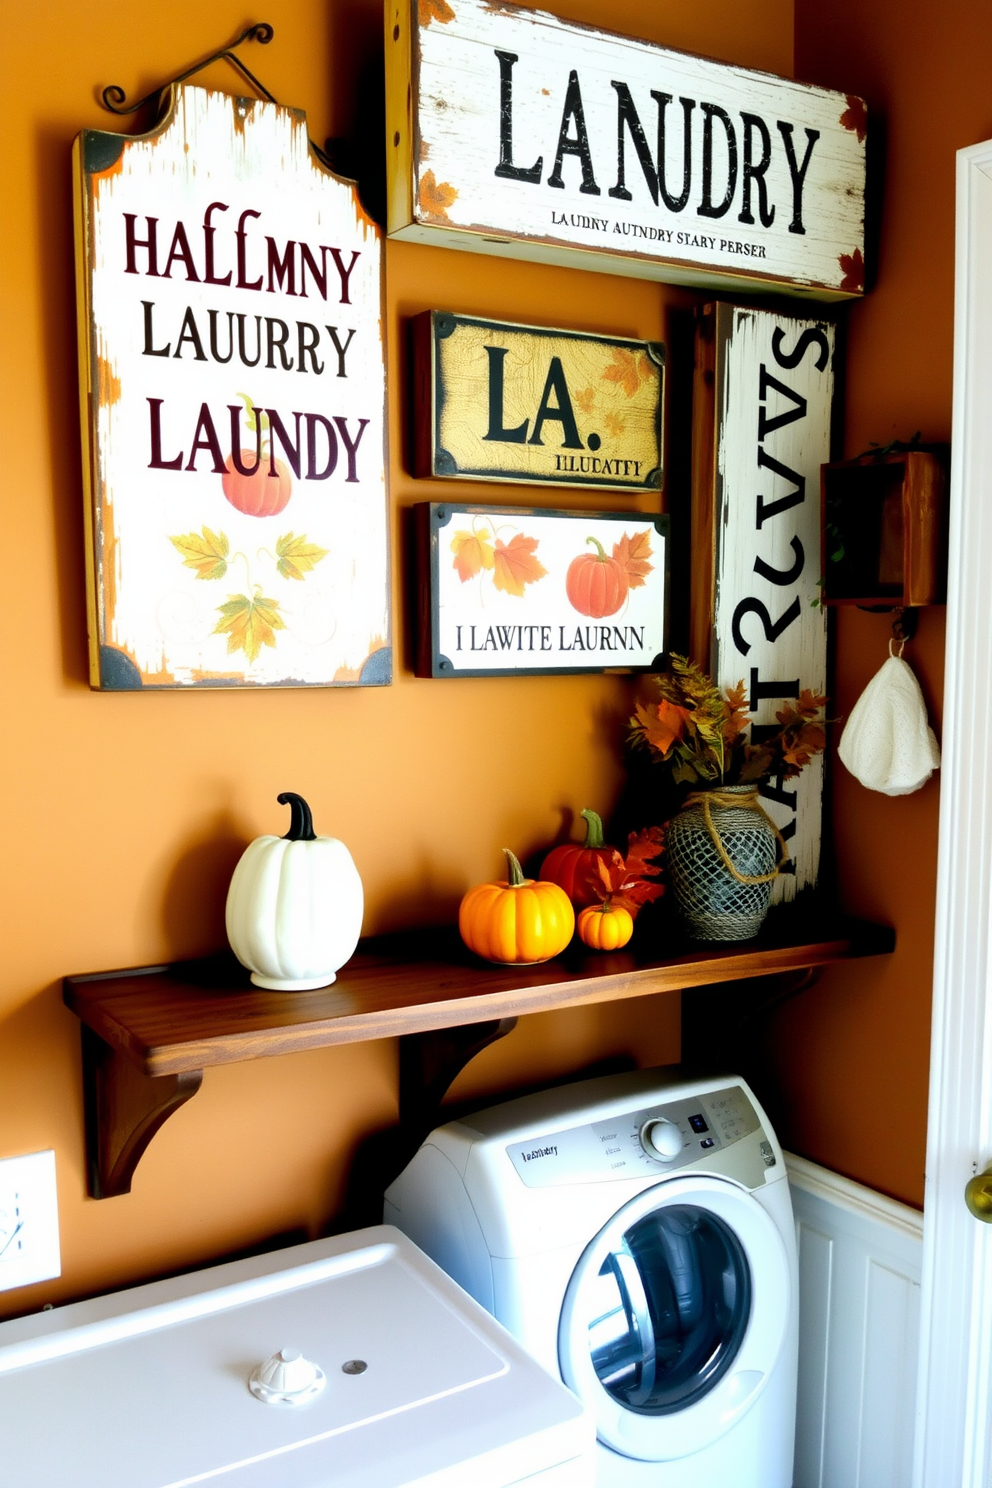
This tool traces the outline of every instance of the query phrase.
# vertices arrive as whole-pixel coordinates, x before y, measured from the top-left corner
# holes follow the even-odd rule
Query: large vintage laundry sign
[[[636,491],[661,488],[661,435],[664,345],[572,331],[524,326],[434,311],[416,317],[412,325],[415,354],[415,471],[416,475],[512,481]]]
[[[380,238],[351,184],[335,176],[312,153],[302,112],[177,85],[161,125],[137,139],[88,130],[76,141],[76,205],[82,416],[87,494],[91,684],[105,689],[232,685],[288,686],[388,683],[390,663]]]
[[[391,0],[386,9],[389,234],[404,239],[680,283],[808,290],[830,299],[858,295],[864,290],[865,105],[861,99],[608,34],[499,0]]]
[[[820,465],[829,459],[834,375],[835,329],[827,322],[721,304],[702,311],[697,331],[694,406],[693,537],[693,650],[723,688],[745,680],[754,731],[775,724],[775,712],[805,689],[826,692],[827,630],[821,591],[823,568],[819,495]],[[780,827],[792,857],[787,871],[774,885],[774,897],[788,899],[817,882],[821,835],[823,755],[811,760],[796,779],[763,782],[762,803]]]

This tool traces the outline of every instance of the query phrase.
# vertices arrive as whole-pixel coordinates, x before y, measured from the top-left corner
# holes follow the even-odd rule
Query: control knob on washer
[[[666,1119],[660,1118],[646,1122],[641,1131],[640,1137],[642,1148],[649,1156],[669,1163],[683,1151],[683,1137],[678,1127]]]

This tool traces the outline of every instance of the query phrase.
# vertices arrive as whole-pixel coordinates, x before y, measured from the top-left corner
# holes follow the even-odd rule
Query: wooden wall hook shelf
[[[207,1067],[316,1048],[390,1037],[400,1038],[401,1121],[412,1139],[428,1133],[454,1076],[484,1047],[510,1032],[520,1015],[805,970],[849,958],[890,953],[896,943],[893,929],[789,905],[772,911],[759,937],[752,942],[701,945],[656,922],[635,947],[604,956],[575,945],[555,960],[530,967],[488,966],[465,949],[454,928],[431,928],[367,939],[331,986],[311,992],[285,993],[257,990],[229,952],[200,961],[66,977],[63,1000],[84,1024],[82,1045],[91,1197],[104,1199],[128,1192],[139,1160],[162,1123],[196,1093]]]
[[[945,601],[947,568],[947,497],[949,452],[946,446],[916,447],[903,446],[821,466],[821,513],[824,561],[822,600],[829,606],[848,605],[906,612]]]

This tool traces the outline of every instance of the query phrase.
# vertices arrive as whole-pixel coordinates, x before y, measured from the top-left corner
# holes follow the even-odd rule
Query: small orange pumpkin
[[[597,869],[597,862],[601,861],[608,865],[615,859],[615,849],[604,843],[602,822],[598,813],[584,808],[580,814],[586,821],[586,839],[583,845],[567,843],[552,849],[541,864],[541,878],[557,884],[563,888],[576,909],[602,902],[604,891]]]
[[[576,928],[581,941],[589,948],[605,951],[616,950],[626,945],[632,937],[634,925],[633,917],[625,907],[606,903],[585,908],[578,915]]]
[[[509,849],[503,849],[508,859],[509,880],[485,883],[471,888],[462,899],[459,911],[459,932],[468,948],[489,961],[512,965],[542,962],[559,954],[571,940],[575,924],[574,911],[565,890],[553,883],[525,878],[518,860]]]

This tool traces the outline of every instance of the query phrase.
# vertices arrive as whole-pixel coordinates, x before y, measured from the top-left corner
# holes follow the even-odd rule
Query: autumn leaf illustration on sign
[[[846,95],[847,107],[840,117],[841,126],[856,133],[859,143],[864,143],[867,131],[867,108],[865,102],[859,97],[852,95]]]
[[[526,585],[537,582],[547,574],[547,570],[536,556],[538,539],[516,532],[507,543],[498,534],[499,530],[489,524],[491,529],[456,530],[451,542],[451,550],[454,554],[453,566],[464,584],[482,573],[491,572],[494,589],[516,597],[523,597]]]
[[[193,570],[197,580],[218,580],[224,578],[235,561],[243,562],[250,594],[231,595],[225,603],[216,607],[220,618],[212,633],[228,635],[227,652],[242,650],[250,663],[257,658],[262,645],[272,647],[276,645],[275,631],[286,629],[279,601],[261,597],[261,585],[252,583],[251,568],[247,556],[240,551],[231,556],[229,539],[225,533],[216,533],[204,525],[199,534],[193,532],[169,538],[187,568]],[[289,531],[276,540],[274,555],[266,548],[257,549],[256,559],[267,559],[275,564],[277,574],[283,579],[302,582],[329,551],[310,541],[306,535]]]
[[[445,223],[449,221],[448,210],[458,196],[458,190],[447,182],[437,183],[433,170],[427,169],[420,178],[418,198],[420,207],[424,215]]]
[[[455,13],[445,0],[418,0],[418,16],[420,27],[427,28],[433,19],[445,24],[450,23],[455,17]]]
[[[277,540],[276,546],[277,568],[280,577],[302,581],[320,560],[327,556],[327,550],[309,542],[305,535],[296,536],[292,531]]]
[[[280,614],[278,601],[262,597],[259,587],[252,596],[240,594],[230,596],[227,602],[219,607],[221,617],[214,630],[214,634],[227,634],[227,653],[243,651],[249,663],[256,659],[263,644],[271,648],[276,646],[275,630],[285,630],[285,623]]]
[[[864,260],[860,249],[856,248],[852,254],[843,254],[839,256],[839,263],[844,275],[840,288],[857,292],[864,288],[865,269]]]
[[[653,566],[648,560],[653,556],[650,540],[651,533],[649,528],[629,536],[625,533],[613,547],[613,556],[621,568],[626,578],[628,588],[642,587],[648,574],[653,571]]]
[[[228,568],[229,541],[223,533],[218,535],[204,525],[200,534],[192,533],[169,538],[183,559],[184,565],[195,572],[197,579],[206,580],[223,578]]]
[[[624,347],[614,346],[611,350],[612,361],[604,368],[601,375],[603,380],[617,384],[628,398],[632,397],[637,393],[640,383],[649,379],[654,375],[645,353],[639,351],[633,352]]]
[[[463,584],[474,577],[484,569],[491,570],[495,562],[492,542],[487,534],[462,530],[455,533],[450,547],[455,555],[454,566]]]
[[[518,534],[507,544],[497,539],[494,552],[494,584],[497,589],[518,597],[523,597],[526,584],[537,582],[548,572],[535,556],[538,540]]]

